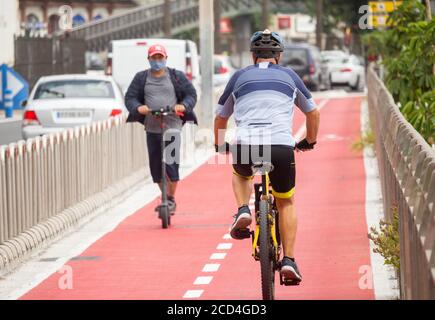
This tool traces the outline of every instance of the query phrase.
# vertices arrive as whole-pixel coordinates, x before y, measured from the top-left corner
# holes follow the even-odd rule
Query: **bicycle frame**
[[[262,189],[261,200],[267,201],[268,205],[268,224],[270,225],[270,229],[276,261],[279,259],[279,246],[276,235],[275,217],[273,211],[273,198],[269,190],[269,177],[268,173],[262,174],[262,184],[261,182]],[[257,262],[260,259],[258,249],[258,241],[260,232],[259,215],[257,206],[259,202],[257,191],[255,189],[256,205],[255,209],[256,213],[256,226],[252,243],[253,251],[252,255]]]

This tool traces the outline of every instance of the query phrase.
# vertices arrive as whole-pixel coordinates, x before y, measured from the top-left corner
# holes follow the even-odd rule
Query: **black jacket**
[[[191,121],[198,125],[196,114],[193,112],[197,99],[196,91],[191,82],[187,78],[183,72],[170,68],[166,68],[169,70],[170,78],[173,84],[178,104],[184,105],[186,109],[184,116],[180,117],[183,122],[183,126],[186,122]],[[137,73],[131,83],[125,96],[125,105],[129,112],[127,122],[139,122],[143,125],[146,116],[141,114],[137,110],[137,108],[142,105],[146,105],[145,98],[145,85],[148,74],[148,69]]]

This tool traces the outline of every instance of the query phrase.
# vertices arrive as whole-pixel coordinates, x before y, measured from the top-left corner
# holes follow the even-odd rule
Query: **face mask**
[[[149,60],[151,68],[154,71],[158,71],[162,69],[166,66],[166,59],[158,61],[150,60]]]

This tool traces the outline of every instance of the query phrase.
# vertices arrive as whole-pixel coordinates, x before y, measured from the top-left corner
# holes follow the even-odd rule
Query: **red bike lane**
[[[225,237],[236,207],[231,187],[232,170],[228,159],[226,164],[204,164],[181,182],[177,194],[178,209],[170,228],[163,231],[154,209],[158,202],[158,198],[127,218],[114,229],[94,243],[78,257],[71,260],[66,264],[71,271],[72,289],[62,289],[63,273],[55,273],[24,295],[20,299],[178,299],[189,298],[212,299],[261,299],[259,263],[254,261],[251,255],[250,240],[236,241]],[[369,245],[365,215],[365,177],[362,153],[351,151],[350,145],[360,134],[360,98],[332,99],[321,112],[321,127],[318,144],[315,151],[297,154],[296,208],[299,220],[296,256],[304,280],[299,287],[276,287],[276,299],[374,299],[373,290],[359,288],[360,279],[363,275],[359,273],[360,267],[370,265]],[[303,116],[296,113],[294,132],[302,125]]]

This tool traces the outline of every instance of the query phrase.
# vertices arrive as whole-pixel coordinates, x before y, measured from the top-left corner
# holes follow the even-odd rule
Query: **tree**
[[[368,0],[322,0],[323,3],[321,7],[321,25],[318,26],[318,30],[321,30],[328,35],[333,35],[332,31],[338,27],[341,22],[345,25],[342,31],[348,28],[354,37],[354,42],[358,44],[361,33],[365,30],[359,29],[358,22],[361,16],[359,12],[360,7],[368,4]],[[318,0],[308,0],[304,1],[309,15],[315,17],[317,16],[317,10],[319,5]],[[290,3],[293,2],[298,2],[298,0],[283,0]]]
[[[430,144],[435,144],[435,76],[433,71],[435,62],[435,19],[427,20],[426,8],[418,0],[410,0],[405,2],[393,12],[388,20],[391,24],[391,28],[372,32],[364,37],[364,41],[368,47],[369,54],[374,54],[381,57],[386,70],[385,83],[405,117]]]

